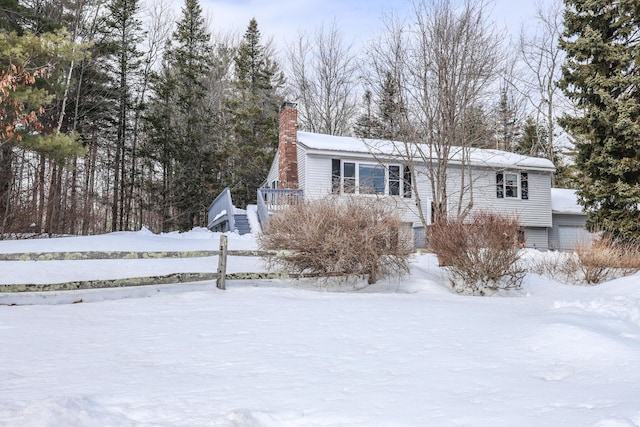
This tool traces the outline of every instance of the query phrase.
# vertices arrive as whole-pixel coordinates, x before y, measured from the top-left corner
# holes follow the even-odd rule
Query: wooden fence
[[[129,287],[216,280],[217,288],[226,289],[226,280],[247,280],[290,279],[306,277],[318,277],[318,274],[309,274],[254,272],[226,273],[227,257],[239,256],[250,257],[280,256],[287,252],[281,251],[237,250],[227,250],[227,236],[223,234],[220,240],[220,250],[202,251],[156,251],[146,252],[124,251],[48,252],[13,253],[0,253],[0,270],[2,261],[44,261],[67,260],[117,260],[184,258],[209,257],[218,256],[218,269],[216,273],[208,272],[198,272],[174,273],[165,275],[137,277],[114,279],[105,279],[43,284],[0,284],[0,293],[73,290]]]

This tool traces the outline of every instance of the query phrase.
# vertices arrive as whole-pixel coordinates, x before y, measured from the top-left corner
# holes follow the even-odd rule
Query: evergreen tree
[[[403,130],[401,123],[406,123],[405,117],[406,111],[405,105],[401,97],[399,85],[397,81],[390,72],[386,72],[384,79],[380,88],[376,107],[372,107],[372,96],[370,91],[366,92],[364,97],[366,112],[357,119],[354,129],[354,133],[359,137],[372,138],[391,140],[401,139]]]
[[[37,34],[41,34],[54,31],[67,26],[74,20],[68,6],[73,7],[72,1],[64,0],[20,0],[22,17],[21,18],[22,27],[25,31],[29,31]]]
[[[514,147],[514,152],[524,155],[545,158],[549,158],[548,147],[549,136],[548,138],[549,126],[545,123],[537,122],[532,116],[528,116],[525,120],[522,130],[521,135],[516,138]],[[569,153],[563,153],[555,148],[550,159],[556,167],[556,171],[553,176],[552,186],[562,188],[572,188],[575,184],[574,174],[576,173],[575,166],[567,161],[570,157],[574,157]]]
[[[20,35],[22,35],[23,16],[25,12],[24,7],[16,0],[0,0],[0,29],[9,32],[15,32]]]
[[[10,33],[0,31],[0,103],[2,111],[0,115],[0,216],[3,220],[0,224],[0,234],[10,227],[14,212],[11,203],[11,193],[14,174],[13,168],[14,154],[17,149],[36,152],[58,164],[64,164],[67,159],[84,151],[75,134],[65,134],[50,126],[42,120],[47,108],[55,100],[55,95],[49,84],[61,76],[54,72],[57,66],[78,58],[87,46],[76,45],[70,41],[68,33],[61,31],[38,36],[28,33],[21,36],[14,32]]]
[[[496,124],[495,133],[496,148],[507,151],[513,151],[514,140],[519,136],[520,130],[516,108],[516,104],[510,92],[508,84],[505,81],[500,89],[500,97],[497,105],[495,111]]]
[[[379,124],[380,128],[378,133],[382,139],[397,139],[401,132],[401,122],[406,112],[406,108],[400,94],[400,88],[397,81],[390,72],[387,72],[381,90],[381,96],[379,108]]]
[[[640,3],[636,0],[622,0],[614,2],[607,0],[565,0],[564,31],[560,44],[567,56],[560,85],[567,97],[575,102],[582,114],[576,115],[565,114],[560,123],[576,140],[576,165],[582,176],[578,183],[579,202],[587,208],[589,226],[598,228],[615,237],[625,239],[640,239],[640,77],[637,69],[640,52],[637,35],[640,29]]]
[[[237,206],[244,208],[247,204],[256,202],[256,191],[267,173],[277,148],[278,134],[278,113],[282,100],[278,92],[284,83],[284,78],[269,49],[261,43],[261,37],[256,20],[252,18],[235,56],[235,93],[233,99],[229,100],[228,107],[231,118],[233,141],[231,167],[229,179],[234,201]]]
[[[155,94],[150,111],[149,124],[154,127],[152,131],[154,148],[164,167],[164,184],[168,193],[164,209],[163,230],[177,228],[184,230],[197,226],[206,226],[206,210],[214,196],[220,189],[216,181],[216,115],[209,105],[207,82],[212,66],[212,48],[209,34],[206,30],[201,7],[197,0],[186,0],[180,19],[165,52],[165,64],[154,85]]]
[[[366,90],[363,96],[363,101],[364,113],[358,117],[354,125],[354,134],[360,138],[374,138],[377,134],[377,130],[379,125],[374,115],[373,110],[372,92],[370,90]]]
[[[467,146],[483,148],[501,148],[498,135],[496,135],[496,130],[494,126],[491,114],[486,113],[482,105],[478,104],[473,104],[464,113],[459,135],[459,139],[455,144],[461,146]]]
[[[106,21],[107,40],[105,48],[111,57],[114,64],[112,73],[113,83],[113,95],[117,111],[115,122],[117,129],[114,153],[113,168],[113,194],[111,224],[112,231],[124,229],[125,190],[127,186],[127,180],[133,180],[131,167],[126,156],[132,157],[136,155],[130,143],[131,137],[128,132],[131,125],[130,114],[133,108],[132,92],[136,86],[135,82],[140,72],[142,53],[138,46],[145,39],[141,21],[138,17],[140,6],[138,0],[112,0],[108,6],[108,15]]]
[[[161,221],[163,231],[170,231],[175,224],[174,219],[177,215],[175,211],[174,165],[176,164],[177,152],[177,137],[174,133],[176,129],[173,123],[173,111],[175,107],[175,80],[169,67],[167,61],[163,61],[162,68],[159,73],[153,75],[151,81],[154,95],[147,108],[145,116],[145,130],[147,137],[146,143],[142,149],[142,155],[150,164],[149,169],[155,169],[154,164],[158,164],[161,174],[161,180],[160,184],[150,186],[149,191],[155,200],[154,204]]]
[[[546,157],[546,150],[545,146],[547,141],[548,127],[537,123],[532,116],[528,116],[525,121],[522,131],[522,133],[515,141],[514,151],[517,153],[529,156],[542,157]]]

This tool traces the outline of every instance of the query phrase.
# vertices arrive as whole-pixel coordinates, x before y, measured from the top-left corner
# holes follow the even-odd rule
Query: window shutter
[[[497,198],[504,198],[504,174],[502,173],[497,173],[496,176],[496,192]]]
[[[340,159],[332,159],[332,183],[331,190],[333,194],[340,194],[341,168]]]
[[[411,170],[409,166],[405,166],[403,172],[403,179],[404,183],[403,188],[403,197],[407,198],[411,198],[412,196],[412,175]]]
[[[522,171],[521,176],[521,198],[524,200],[528,200],[528,173]]]
[[[388,169],[389,177],[388,175],[389,191],[389,195],[393,195],[397,196],[400,195],[400,184],[401,180],[400,175],[400,166],[396,165],[391,165]]]

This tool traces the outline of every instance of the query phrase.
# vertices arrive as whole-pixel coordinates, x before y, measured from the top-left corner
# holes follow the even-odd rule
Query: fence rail
[[[124,260],[147,259],[176,258],[193,258],[219,256],[221,252],[220,250],[211,250],[209,251],[142,251],[138,252],[134,251],[88,251],[66,252],[38,252],[16,253],[0,253],[0,261],[53,261],[76,260],[99,260],[120,259]],[[283,251],[245,250],[227,250],[229,256],[268,256],[272,255],[277,256],[283,253]]]
[[[117,279],[103,279],[43,284],[0,284],[0,293],[38,292],[131,287],[216,280],[218,288],[225,289],[225,280],[252,280],[287,279],[319,277],[324,275],[311,273],[261,272],[249,272],[227,273],[226,266],[227,256],[247,257],[282,256],[291,253],[287,251],[245,250],[227,250],[226,235],[221,235],[220,244],[220,250],[202,251],[148,251],[144,252],[124,251],[92,251],[60,252],[8,253],[0,253],[0,261],[44,261],[97,260],[132,260],[174,258],[218,257],[218,272],[192,272],[174,273],[165,275],[123,278]]]

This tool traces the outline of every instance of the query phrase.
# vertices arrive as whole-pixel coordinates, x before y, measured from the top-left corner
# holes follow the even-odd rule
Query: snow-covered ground
[[[0,414],[1,426],[512,426],[640,426],[640,275],[636,275],[592,287],[565,285],[533,274],[526,277],[523,291],[502,297],[470,297],[451,294],[446,285],[446,277],[431,254],[417,256],[410,275],[351,292],[335,292],[335,286],[309,281],[230,281],[222,292],[211,282],[126,289],[81,291],[0,296]],[[210,258],[174,260],[0,261],[0,283],[39,283],[98,278],[111,278],[183,271],[216,271],[216,259]],[[0,242],[0,252],[111,250],[217,250],[220,235],[203,230],[157,235],[145,230],[133,233],[116,233],[100,236]],[[230,271],[256,271],[264,268],[257,258],[230,258]],[[230,235],[230,249],[256,248],[251,236]]]

